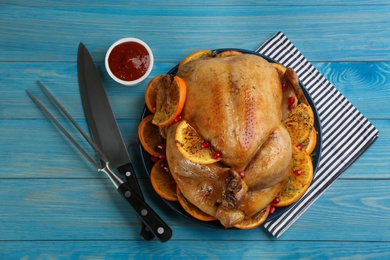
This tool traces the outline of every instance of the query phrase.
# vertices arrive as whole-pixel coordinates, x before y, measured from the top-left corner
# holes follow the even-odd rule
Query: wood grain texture
[[[213,242],[211,247],[208,241],[190,241],[181,242],[183,241],[170,241],[170,246],[156,242],[152,242],[145,246],[144,242],[135,243],[131,241],[77,241],[73,242],[65,241],[29,241],[17,243],[13,241],[0,242],[0,246],[4,252],[3,255],[6,259],[23,259],[27,258],[40,259],[76,259],[80,258],[97,259],[151,259],[172,258],[172,248],[174,248],[174,259],[249,259],[257,258],[266,259],[285,259],[289,258],[296,259],[300,258],[323,259],[332,259],[336,258],[347,259],[385,259],[389,258],[390,246],[388,242],[361,242],[357,243],[348,241],[341,242],[283,241],[246,241],[243,243],[220,241]],[[22,252],[20,248],[26,249]],[[184,246],[185,243],[190,246]],[[42,248],[46,249],[44,252]]]
[[[210,1],[168,0],[164,1],[90,0],[71,1],[67,0],[48,1],[3,0],[0,4],[0,248],[0,259],[131,259],[136,258],[201,259],[247,259],[260,258],[273,259],[300,258],[323,259],[386,259],[390,257],[390,148],[390,29],[390,4],[387,0],[321,1],[222,0]],[[278,240],[262,228],[245,231],[211,229],[190,221],[169,209],[154,192],[144,169],[138,149],[137,127],[144,104],[143,98],[146,82],[137,87],[123,87],[111,80],[105,71],[103,61],[106,50],[117,39],[130,36],[141,38],[152,47],[155,58],[154,68],[149,78],[166,72],[188,54],[199,49],[238,48],[253,50],[278,31],[282,31],[320,72],[379,129],[379,138]],[[163,244],[157,241],[145,242],[139,238],[140,225],[132,210],[114,189],[107,177],[95,171],[32,103],[24,90],[29,89],[47,104],[47,98],[39,90],[35,80],[41,80],[65,106],[83,128],[87,130],[78,87],[76,58],[79,41],[88,47],[99,69],[108,95],[147,201],[172,227],[174,234],[172,240]],[[75,135],[74,129],[53,109],[55,115]],[[85,141],[78,139],[83,147],[94,154]]]
[[[378,61],[389,60],[390,32],[382,29],[388,27],[390,22],[387,17],[390,12],[390,6],[371,5],[325,6],[318,8],[314,6],[258,6],[254,5],[249,8],[245,6],[221,7],[216,6],[187,8],[183,6],[157,7],[152,6],[124,7],[111,6],[82,8],[43,6],[26,7],[16,6],[3,6],[0,10],[0,29],[3,33],[0,42],[1,49],[0,60],[15,61],[75,61],[78,42],[83,41],[90,49],[98,60],[102,60],[105,52],[112,43],[118,39],[127,36],[138,37],[149,43],[156,55],[156,61],[178,61],[184,54],[202,48],[210,48],[237,47],[247,49],[254,49],[271,35],[280,30],[287,34],[299,49],[304,49],[309,60],[346,61],[374,60]],[[46,40],[50,36],[50,43]]]
[[[187,7],[192,6],[202,6],[200,7],[215,6],[231,7],[240,6],[265,6],[267,5],[274,6],[275,2],[271,0],[259,0],[255,1],[251,0],[243,0],[239,1],[235,0],[216,0],[211,3],[207,0],[194,1],[188,0],[183,0],[179,1],[175,0],[156,1],[152,0],[136,1],[118,0],[114,2],[107,0],[100,0],[91,2],[88,0],[81,0],[76,3],[76,2],[65,0],[49,1],[51,0],[39,0],[31,2],[27,2],[22,0],[13,0],[15,1],[4,0],[1,4],[8,5],[35,6],[66,6],[75,7],[94,6],[98,7],[117,6],[183,6]],[[300,6],[338,6],[361,5],[390,5],[386,0],[376,1],[375,2],[368,0],[343,1],[333,0],[321,0],[313,1],[309,0],[297,1],[279,0],[277,5]]]
[[[0,184],[2,197],[6,195],[14,199],[3,200],[1,216],[2,222],[0,229],[0,241],[26,241],[35,240],[52,241],[57,240],[74,241],[78,240],[93,241],[109,240],[140,241],[139,232],[139,223],[129,206],[112,187],[108,179],[82,179],[78,180],[56,179],[27,179],[23,180],[3,179]],[[384,180],[380,182],[373,180],[339,180],[277,241],[342,241],[346,240],[357,241],[390,241],[390,232],[383,232],[390,229],[390,223],[388,219],[390,212],[390,180]],[[183,241],[201,241],[205,240],[230,241],[265,241],[270,239],[270,235],[262,228],[247,230],[229,230],[208,228],[184,218],[167,207],[156,195],[147,180],[142,180],[142,186],[146,199],[171,227],[174,233],[172,240]],[[19,211],[19,215],[9,214]],[[360,232],[350,232],[356,228]]]

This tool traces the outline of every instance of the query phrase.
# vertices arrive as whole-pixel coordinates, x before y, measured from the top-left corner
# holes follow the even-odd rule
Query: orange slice
[[[142,146],[146,152],[153,156],[158,157],[165,153],[163,150],[158,148],[159,146],[163,141],[163,140],[159,134],[159,128],[153,124],[152,123],[153,115],[149,115],[143,119],[140,123],[138,127],[138,136]]]
[[[279,201],[278,203],[272,204],[276,207],[282,207],[290,205],[299,199],[306,191],[310,185],[313,178],[313,166],[311,158],[304,150],[298,151],[295,149],[293,149],[292,168],[286,186],[282,189],[278,195]]]
[[[209,58],[213,55],[211,50],[201,50],[194,52],[189,55],[186,57],[179,63],[178,68],[179,69],[184,65],[189,62],[194,60],[199,59]]]
[[[178,200],[180,204],[187,213],[193,217],[199,220],[204,221],[212,221],[216,220],[216,218],[204,212],[194,205],[187,200],[181,192],[178,186],[177,187],[176,192]]]
[[[313,127],[313,129],[307,140],[303,143],[303,147],[305,150],[307,154],[311,154],[314,150],[316,146],[317,142],[317,133],[315,129]]]
[[[224,51],[216,55],[216,57],[226,57],[238,55],[242,54],[242,52],[235,50],[226,50],[228,51]]]
[[[303,103],[301,103],[295,108],[294,108],[283,123],[290,135],[291,141],[294,146],[301,144],[308,138],[314,128],[314,114],[310,106]]]
[[[176,129],[175,136],[175,142],[176,146],[182,155],[187,159],[195,163],[202,164],[211,164],[221,160],[221,157],[217,156],[211,147],[202,147],[205,141],[195,130],[192,126],[188,124],[186,120],[182,120],[179,124]]]
[[[170,75],[164,74],[160,75],[158,75],[151,79],[147,85],[145,91],[145,102],[147,107],[150,112],[155,113],[156,111],[156,104],[157,90],[159,87],[161,83],[160,82],[162,78]]]
[[[152,120],[153,124],[160,126],[167,126],[173,123],[178,115],[179,116],[183,109],[186,97],[186,85],[183,79],[177,76],[173,77],[169,75],[166,77],[160,78],[157,90],[156,103],[156,111]]]
[[[234,225],[235,228],[244,229],[251,229],[260,226],[267,218],[268,217],[271,206],[269,204],[265,209],[261,210],[261,211],[250,218],[245,219],[239,224]]]
[[[178,200],[176,192],[176,184],[174,179],[170,173],[162,166],[162,162],[167,162],[163,159],[161,159],[155,163],[152,168],[150,174],[150,178],[152,186],[158,195],[165,199],[169,201],[176,201]]]

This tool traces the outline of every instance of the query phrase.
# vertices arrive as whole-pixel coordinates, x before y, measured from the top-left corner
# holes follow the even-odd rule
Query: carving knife
[[[128,152],[125,145],[107,96],[98,70],[87,48],[81,43],[79,44],[77,61],[78,67],[78,78],[81,98],[84,110],[91,135],[94,142],[106,156],[109,162],[111,167],[116,168],[119,172],[125,176],[128,184],[137,194],[137,195],[143,199],[143,196],[133,169]],[[155,235],[161,240],[161,234],[155,233],[142,223],[141,237],[145,240],[151,240]],[[170,228],[164,222],[165,228],[169,232],[165,232],[163,236],[172,235]],[[164,240],[167,240],[165,236]]]

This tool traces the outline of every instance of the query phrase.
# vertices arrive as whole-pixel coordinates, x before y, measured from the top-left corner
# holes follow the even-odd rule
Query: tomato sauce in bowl
[[[153,65],[153,55],[151,50],[145,42],[135,38],[124,38],[114,43],[107,52],[105,62],[107,71],[114,80],[124,85],[133,86],[140,84],[151,72]]]

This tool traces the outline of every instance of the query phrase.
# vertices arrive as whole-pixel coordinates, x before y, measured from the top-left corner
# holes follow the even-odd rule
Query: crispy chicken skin
[[[233,56],[194,60],[184,65],[176,74],[186,81],[187,89],[187,96],[182,115],[203,139],[210,141],[212,147],[222,153],[222,161],[209,165],[196,164],[184,158],[175,145],[175,132],[177,124],[171,125],[167,131],[167,158],[171,172],[183,194],[189,201],[205,212],[218,218],[224,227],[231,227],[245,219],[253,216],[264,208],[272,201],[283,186],[287,178],[292,154],[291,142],[287,131],[282,124],[282,105],[283,95],[279,77],[275,69],[264,59],[256,55],[244,54]],[[245,178],[239,177],[241,171],[245,171]]]

